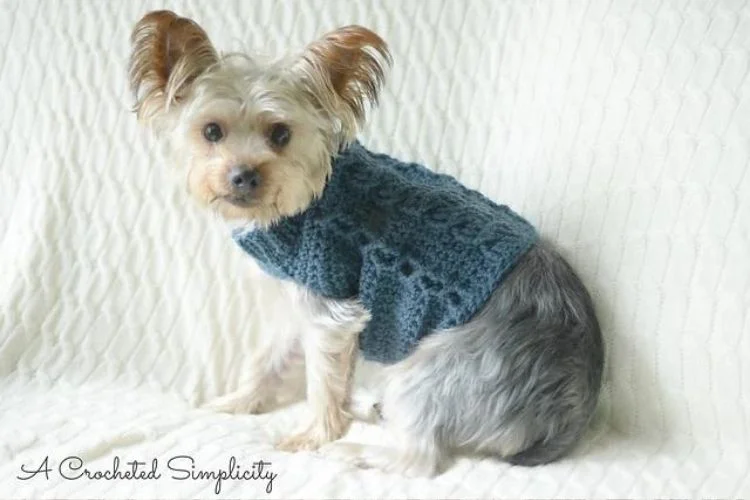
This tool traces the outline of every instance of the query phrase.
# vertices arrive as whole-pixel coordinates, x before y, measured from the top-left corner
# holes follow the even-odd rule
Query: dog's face
[[[203,30],[192,21],[167,11],[157,11],[145,15],[133,29],[130,68],[130,82],[135,95],[138,118],[169,140],[185,173],[190,192],[200,201],[214,208],[227,219],[242,219],[265,225],[303,210],[322,192],[331,169],[331,157],[355,138],[370,106],[376,103],[390,57],[386,44],[375,33],[357,26],[341,28],[312,43],[300,54],[269,62],[261,62],[242,55],[219,56]]]

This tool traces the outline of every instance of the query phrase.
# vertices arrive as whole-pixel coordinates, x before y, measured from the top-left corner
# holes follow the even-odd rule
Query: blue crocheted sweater
[[[302,213],[284,219],[267,229],[235,230],[233,236],[237,243],[268,272],[278,277],[291,280],[324,297],[338,299],[358,298],[371,314],[371,320],[360,335],[359,344],[364,358],[385,363],[398,362],[409,354],[421,338],[435,330],[453,327],[467,322],[480,309],[513,266],[537,239],[537,233],[531,225],[507,207],[495,204],[478,192],[464,187],[452,177],[435,173],[418,164],[401,162],[386,155],[370,152],[356,141],[334,159],[331,177],[321,197]]]

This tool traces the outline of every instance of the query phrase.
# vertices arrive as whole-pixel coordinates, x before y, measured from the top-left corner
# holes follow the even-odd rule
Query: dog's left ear
[[[364,123],[368,109],[376,104],[385,79],[385,73],[391,62],[391,56],[386,43],[378,35],[363,27],[354,25],[340,28],[327,34],[307,47],[295,67],[302,75],[305,86],[319,106],[328,114],[339,123],[338,138],[342,145],[354,139],[358,130]]]
[[[136,109],[139,119],[148,121],[168,112],[171,107],[180,104],[195,79],[210,66],[217,62],[218,56],[205,31],[195,22],[187,18],[181,17],[170,11],[154,11],[147,14],[135,25],[131,37],[132,49],[129,68],[130,85],[136,99]]]

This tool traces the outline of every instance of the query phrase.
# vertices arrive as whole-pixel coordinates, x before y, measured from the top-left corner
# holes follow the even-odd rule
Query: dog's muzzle
[[[240,207],[248,207],[254,200],[261,185],[261,176],[257,169],[252,169],[244,165],[234,167],[227,173],[227,180],[230,192],[224,197],[226,201]]]

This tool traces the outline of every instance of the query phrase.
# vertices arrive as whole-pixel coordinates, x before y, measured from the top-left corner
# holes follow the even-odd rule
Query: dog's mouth
[[[241,208],[247,208],[251,207],[254,203],[254,199],[251,197],[244,197],[231,195],[221,196],[222,200],[236,207]]]

